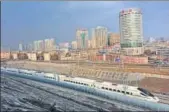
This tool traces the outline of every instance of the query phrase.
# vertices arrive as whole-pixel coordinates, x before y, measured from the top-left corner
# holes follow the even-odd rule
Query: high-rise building
[[[72,49],[77,49],[77,41],[72,41],[71,45]]]
[[[77,48],[80,49],[86,49],[88,46],[88,30],[84,29],[77,29],[76,32]]]
[[[23,44],[21,42],[19,45],[19,51],[23,51]]]
[[[156,41],[155,38],[151,37],[150,36],[149,42],[152,43]]]
[[[95,47],[98,48],[104,48],[102,47],[107,46],[108,42],[107,35],[108,30],[107,32],[107,28],[99,26],[94,29],[92,29],[92,36],[95,36],[91,38],[95,38],[92,40],[95,41]]]
[[[134,8],[129,8],[131,9],[122,10],[119,15],[120,29],[120,42],[122,51],[124,51],[126,55],[138,55],[143,54],[144,50],[143,47],[143,35],[142,18],[142,13],[140,9]]]
[[[69,48],[69,43],[67,42],[62,42],[64,43],[59,43],[59,47],[62,48]]]
[[[42,40],[37,40],[39,41],[34,41],[34,51],[43,51],[44,49],[44,41]]]
[[[92,28],[91,41],[91,48],[96,48],[96,41],[95,34],[95,30],[96,29]]]
[[[115,44],[120,42],[120,35],[115,33],[110,32],[109,34],[108,32],[108,44],[111,46]]]
[[[23,47],[24,51],[28,51],[29,49],[29,48],[28,44],[27,44],[23,45]]]
[[[34,41],[33,44],[34,51],[37,51],[38,49],[38,41]]]
[[[33,47],[32,43],[28,43],[30,44],[27,44],[27,51],[33,51]]]
[[[44,41],[43,40],[39,40],[38,43],[39,49],[37,50],[42,51],[44,50]]]
[[[88,48],[92,48],[92,40],[88,40]]]
[[[55,44],[55,39],[53,38],[49,39],[45,39],[44,41],[45,45],[45,49],[46,51],[55,50],[56,45]]]

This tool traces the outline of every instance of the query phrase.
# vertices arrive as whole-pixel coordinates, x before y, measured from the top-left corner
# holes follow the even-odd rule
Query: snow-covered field
[[[44,111],[48,112],[57,111],[114,111],[135,110],[144,110],[139,108],[133,107],[116,102],[108,100],[98,97],[94,96],[84,93],[73,90],[68,89],[44,83],[34,81],[26,79],[15,77],[10,76],[5,74],[1,74],[1,111]]]

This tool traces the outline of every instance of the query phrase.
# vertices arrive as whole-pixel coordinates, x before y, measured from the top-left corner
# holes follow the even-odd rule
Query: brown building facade
[[[117,43],[120,43],[120,35],[116,33],[109,33],[108,36],[109,45],[111,46]]]

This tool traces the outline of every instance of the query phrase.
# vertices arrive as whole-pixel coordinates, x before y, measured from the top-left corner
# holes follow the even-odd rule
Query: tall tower
[[[23,51],[23,44],[21,42],[19,45],[19,51]]]
[[[49,39],[45,39],[44,41],[45,45],[44,43],[45,49],[47,51],[55,50],[56,44],[55,43],[55,39],[53,38]]]
[[[107,46],[108,42],[107,36],[108,38],[108,33],[107,28],[99,26],[94,29],[96,30],[92,32],[96,33],[94,34],[95,38],[96,48],[104,48],[102,47]]]
[[[143,54],[144,50],[143,47],[143,35],[142,18],[142,13],[140,9],[136,8],[129,8],[131,9],[122,10],[119,15],[120,29],[120,40],[121,48],[125,53],[127,55],[138,55]]]
[[[76,30],[76,34],[77,48],[80,49],[84,49],[88,47],[88,30],[84,29],[78,29]]]

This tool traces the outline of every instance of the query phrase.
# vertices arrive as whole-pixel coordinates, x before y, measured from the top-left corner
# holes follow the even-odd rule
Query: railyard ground
[[[79,64],[77,68],[77,64],[62,64],[46,62],[41,62],[23,61],[8,61],[7,63],[6,61],[6,66],[20,68],[30,69],[48,72],[53,72],[53,73],[57,72],[58,73],[77,76],[82,77],[86,77],[92,79],[97,79],[105,81],[111,81],[110,78],[106,78],[104,75],[98,76],[93,74],[85,75],[86,76],[78,74],[80,70],[81,71],[79,68],[83,68],[85,70],[91,69],[103,71],[116,72],[133,72],[146,73],[153,74],[168,75],[169,77],[169,69],[164,68],[166,69],[160,68],[162,69],[156,69],[151,67],[135,66],[129,66],[125,65],[125,66],[123,69],[119,66],[111,66],[109,65],[105,66],[99,65],[95,65]],[[157,92],[168,93],[169,93],[169,79],[165,79],[152,77],[143,77],[139,80],[131,81],[133,82],[132,85],[139,86],[143,87],[151,91]],[[123,82],[118,79],[116,80],[112,80],[112,82],[117,82],[115,83]],[[70,74],[73,72],[71,71],[78,72],[77,74],[73,73],[74,74]],[[133,77],[129,77],[129,79],[131,78]],[[79,69],[79,71],[77,70]]]

